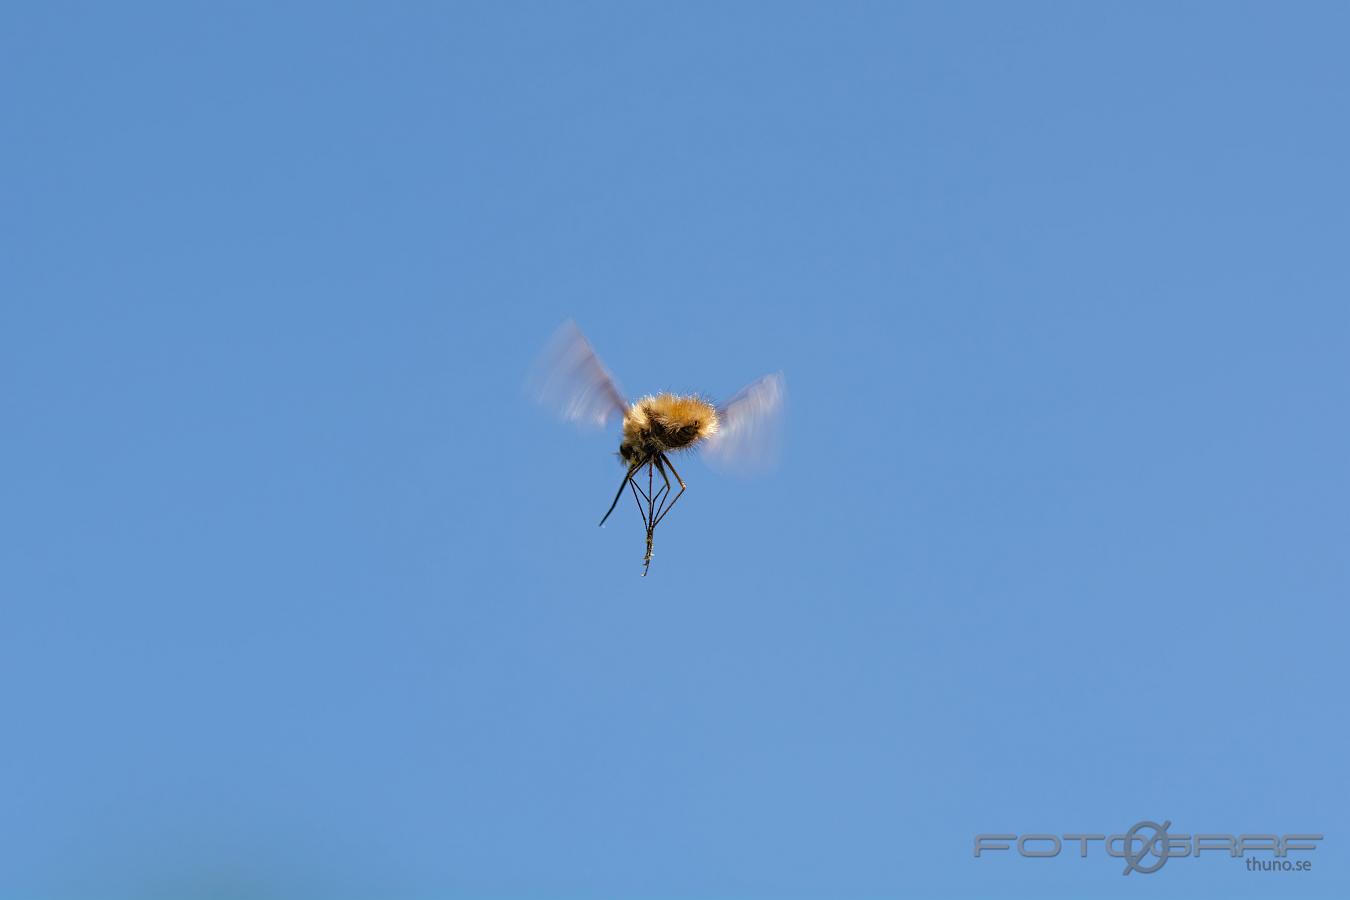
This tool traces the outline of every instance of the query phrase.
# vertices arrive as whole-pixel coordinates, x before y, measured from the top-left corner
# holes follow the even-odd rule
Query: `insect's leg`
[[[651,472],[653,461],[649,460],[641,465],[647,465],[649,472],[649,486],[645,489],[640,486],[640,478],[634,476],[629,482],[629,487],[634,498],[645,527],[652,528],[661,508],[662,496],[665,490],[653,492],[654,481]]]
[[[648,504],[647,515],[645,519],[649,532],[654,529],[658,521],[659,507],[657,503],[657,495],[654,489],[654,470],[659,464],[659,456],[648,460],[648,487],[646,497]]]
[[[653,553],[654,530],[659,520],[659,506],[656,502],[656,494],[654,490],[654,481],[653,470],[660,465],[658,455],[648,461],[648,475],[649,483],[647,495],[648,507],[644,520],[646,525],[646,550],[643,562],[644,566],[643,577],[647,575]]]
[[[658,522],[667,508],[666,501],[668,499],[672,489],[663,464],[660,457],[655,460],[657,470],[662,474],[664,485],[660,493],[660,500],[655,511],[655,517]]]
[[[622,495],[625,488],[629,483],[633,476],[640,467],[640,463],[634,465],[629,468],[611,505],[599,524],[602,527],[616,506],[619,499]]]
[[[681,487],[682,491],[687,487],[668,456],[662,454],[660,458],[664,465],[669,467],[672,474],[674,474]]]
[[[635,471],[634,475],[630,480],[629,485],[633,492],[635,497],[645,500],[649,498],[648,491],[641,487],[640,480]],[[646,463],[639,463],[638,467],[639,471]]]
[[[647,508],[643,506],[643,499],[650,499],[645,490],[640,487],[637,477],[629,480],[629,487],[645,526],[649,525],[649,517]]]
[[[659,520],[660,514],[665,508],[665,502],[668,498],[671,490],[668,479],[666,483],[661,489],[659,489],[653,499],[658,520]],[[660,469],[658,462],[658,472]],[[662,472],[663,476],[664,479],[664,472]]]
[[[657,525],[668,514],[678,500],[686,490],[686,486],[678,472],[665,454],[661,454],[657,460],[665,466],[669,466],[680,485],[681,490],[674,497],[657,518]]]

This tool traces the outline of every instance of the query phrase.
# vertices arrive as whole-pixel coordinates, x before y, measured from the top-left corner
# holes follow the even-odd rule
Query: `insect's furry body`
[[[680,395],[669,393],[644,396],[630,405],[624,414],[622,439],[618,454],[626,466],[643,463],[668,451],[689,449],[717,433],[720,425],[718,411],[714,405],[696,395]]]

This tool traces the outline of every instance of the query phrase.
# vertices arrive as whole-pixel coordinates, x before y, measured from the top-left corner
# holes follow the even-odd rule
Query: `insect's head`
[[[632,444],[625,440],[621,444],[618,452],[622,462],[627,466],[632,465],[633,459],[635,454],[635,450]]]

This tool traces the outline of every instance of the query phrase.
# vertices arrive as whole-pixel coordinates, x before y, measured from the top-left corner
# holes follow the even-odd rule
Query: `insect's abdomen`
[[[633,404],[625,418],[624,427],[624,441],[620,453],[626,460],[634,456],[642,460],[661,452],[688,448],[717,432],[719,424],[716,408],[698,397],[669,394],[645,397]]]

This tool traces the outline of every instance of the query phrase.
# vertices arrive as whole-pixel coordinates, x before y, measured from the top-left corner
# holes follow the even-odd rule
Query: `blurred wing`
[[[565,420],[602,427],[613,415],[622,417],[628,406],[611,376],[597,357],[588,341],[574,322],[568,320],[559,327],[538,359],[528,381],[527,390],[540,405],[550,409]]]
[[[764,470],[772,466],[776,459],[786,393],[784,377],[780,372],[762,378],[744,388],[719,409],[720,430],[705,443],[703,450],[704,456],[714,467],[725,471],[747,474]]]

